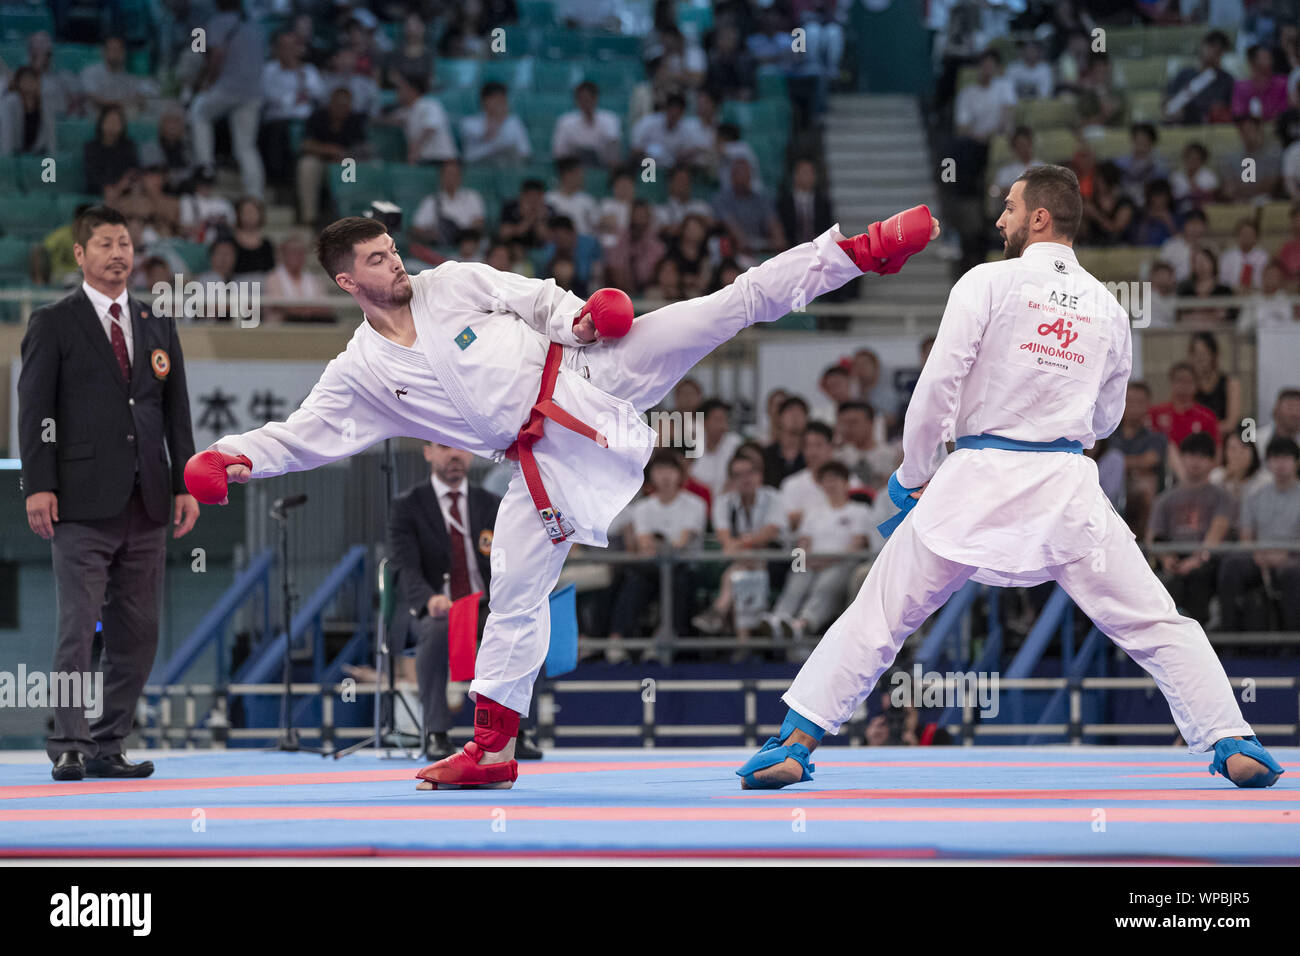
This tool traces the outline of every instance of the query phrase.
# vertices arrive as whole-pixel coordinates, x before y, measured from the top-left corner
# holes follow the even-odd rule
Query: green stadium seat
[[[327,180],[330,192],[338,203],[341,211],[346,207],[351,213],[359,209],[364,210],[372,201],[385,198],[389,191],[387,164],[382,161],[369,160],[357,162],[354,182],[343,182],[337,172],[332,172]]]
[[[1077,115],[1077,107],[1074,97],[1068,94],[1049,100],[1036,99],[1022,101],[1017,105],[1015,113],[1017,125],[1027,125],[1037,133],[1049,129],[1069,128]]]
[[[534,89],[540,93],[569,94],[582,78],[582,73],[578,64],[568,62],[543,60],[534,64],[533,71]]]
[[[550,0],[519,0],[517,5],[519,22],[524,25],[534,27],[551,27],[556,23],[554,5]]]
[[[171,247],[185,264],[187,272],[191,274],[197,274],[207,270],[209,262],[208,247],[202,243],[179,239],[170,240]]]
[[[1112,61],[1114,79],[1117,85],[1124,87],[1130,94],[1139,89],[1163,89],[1168,75],[1168,58],[1163,56],[1135,59],[1117,59]]]
[[[504,48],[498,47],[491,55],[515,58],[537,55],[541,43],[541,39],[544,32],[542,28],[527,25],[513,24],[504,27]],[[489,37],[490,44],[497,42],[494,38]]]
[[[100,201],[100,197],[88,194],[76,193],[69,193],[56,196],[55,201],[59,225],[72,222],[76,214],[77,207],[83,204],[94,204]]]
[[[6,235],[34,239],[42,237],[54,229],[61,222],[53,193],[44,195],[19,195],[7,197],[4,202],[3,230]]]
[[[477,89],[455,89],[438,93],[436,98],[440,101],[450,117],[454,120],[477,112],[479,97]]]
[[[395,196],[406,196],[417,195],[422,197],[436,191],[438,187],[439,177],[436,167],[419,165],[414,166],[403,163],[389,163],[385,169],[390,193]]]
[[[1255,220],[1256,207],[1248,203],[1209,203],[1202,206],[1207,222],[1207,229],[1210,234],[1218,236],[1229,236],[1234,233],[1237,223],[1242,219]]]
[[[621,112],[621,105],[634,85],[645,77],[642,62],[597,62],[593,61],[581,64],[582,78],[595,83],[599,88],[605,107],[609,108],[611,103],[616,105],[616,112]]]
[[[479,87],[480,64],[478,60],[446,58],[436,60],[434,72],[441,90],[470,89],[477,91]]]
[[[788,98],[788,86],[786,77],[782,74],[776,73],[760,73],[757,77],[757,93],[760,98],[773,97]]]
[[[22,190],[21,180],[18,162],[19,157],[9,156],[0,156],[0,195],[18,192]]]
[[[79,74],[85,67],[100,61],[102,57],[101,47],[90,44],[67,43],[59,43],[54,45],[53,60],[54,69],[58,71],[68,71]]]
[[[25,238],[0,237],[0,283],[11,284],[24,284],[29,274],[29,260],[32,241]]]
[[[481,65],[481,80],[483,84],[493,81],[503,83],[512,93],[516,91],[528,91],[533,87],[532,57],[524,56],[516,58],[499,57],[486,60]]]
[[[1262,207],[1261,226],[1261,232],[1265,234],[1289,234],[1291,227],[1291,203],[1284,201],[1270,203]]]
[[[598,60],[612,61],[639,60],[640,56],[641,41],[639,37],[618,35],[593,35],[590,39],[589,48],[591,57]]]
[[[44,31],[54,34],[55,28],[52,12],[47,6],[8,3],[0,7],[0,36],[7,40],[22,39],[35,32]]]
[[[1143,122],[1158,124],[1162,119],[1162,95],[1160,90],[1130,90],[1129,95],[1129,118],[1132,123]]]
[[[713,11],[711,5],[700,5],[684,2],[678,2],[676,12],[676,19],[679,29],[687,36],[694,36],[701,39],[713,27]]]
[[[536,51],[537,55],[547,59],[558,59],[582,62],[587,59],[589,52],[589,39],[585,34],[563,30],[549,30],[542,33],[539,39]]]
[[[149,119],[128,120],[127,129],[128,137],[133,140],[138,148],[144,144],[156,141],[158,133],[158,124],[156,120]]]
[[[368,138],[375,148],[377,157],[381,160],[392,163],[405,163],[407,146],[404,131],[401,127],[379,124],[373,124],[368,131]]]
[[[94,136],[97,123],[96,119],[67,117],[56,120],[56,133],[58,145],[63,149],[75,149],[80,151],[86,142],[90,141]]]

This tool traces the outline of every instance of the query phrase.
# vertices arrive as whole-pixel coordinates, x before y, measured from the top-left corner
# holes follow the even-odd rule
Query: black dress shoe
[[[543,759],[544,755],[543,751],[534,745],[527,736],[521,733],[516,740],[515,760],[538,760]]]
[[[151,761],[144,761],[137,763],[132,763],[122,754],[99,758],[91,758],[86,761],[85,772],[87,776],[98,777],[109,777],[132,778],[149,777],[154,771],[154,766]]]
[[[435,762],[446,758],[458,752],[459,748],[454,747],[447,733],[436,733],[427,736],[424,751],[425,758]]]
[[[60,781],[75,780],[82,780],[85,774],[85,764],[83,754],[78,751],[67,751],[60,754],[51,771],[53,779]]]

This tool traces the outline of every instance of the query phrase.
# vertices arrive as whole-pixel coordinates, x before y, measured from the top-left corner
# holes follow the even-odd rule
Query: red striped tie
[[[119,364],[124,381],[129,384],[131,377],[130,361],[123,331],[118,320],[121,315],[121,307],[116,301],[109,306],[109,313],[112,317],[111,328],[111,344]]]

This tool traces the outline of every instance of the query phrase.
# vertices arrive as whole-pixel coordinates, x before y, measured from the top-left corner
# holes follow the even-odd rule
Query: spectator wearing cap
[[[612,167],[620,161],[622,152],[622,124],[616,113],[598,108],[599,88],[592,81],[584,81],[574,91],[575,109],[562,114],[557,120],[552,135],[552,157],[557,160],[573,158],[585,166]]]
[[[1178,606],[1203,625],[1207,622],[1218,573],[1218,562],[1211,550],[1226,540],[1235,515],[1234,501],[1227,491],[1209,481],[1216,457],[1216,447],[1212,436],[1204,433],[1192,433],[1178,447],[1184,477],[1178,484],[1156,496],[1145,535],[1148,544],[1170,543],[1188,546],[1186,551],[1157,555],[1159,576]]]
[[[1223,629],[1240,630],[1252,619],[1242,604],[1250,593],[1264,586],[1276,598],[1283,630],[1300,630],[1300,484],[1297,480],[1297,469],[1300,464],[1300,446],[1288,438],[1274,438],[1265,448],[1265,466],[1273,481],[1246,496],[1242,504],[1239,526],[1240,539],[1244,542],[1284,542],[1284,547],[1227,554],[1221,563],[1219,582]]]
[[[465,160],[469,162],[486,162],[505,165],[525,163],[531,156],[531,146],[527,130],[520,118],[510,111],[507,90],[504,84],[493,81],[484,84],[480,92],[480,111],[461,120],[459,131]]]

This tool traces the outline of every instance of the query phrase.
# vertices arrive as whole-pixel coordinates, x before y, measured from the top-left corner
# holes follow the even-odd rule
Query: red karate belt
[[[608,440],[595,429],[558,406],[553,399],[562,355],[562,345],[552,342],[544,364],[538,399],[531,409],[529,419],[505,453],[506,458],[519,462],[526,484],[542,522],[553,544],[558,544],[574,534],[574,529],[558,509],[553,507],[543,483],[532,447],[544,434],[544,422],[548,419],[591,440],[601,447],[608,447]]]

